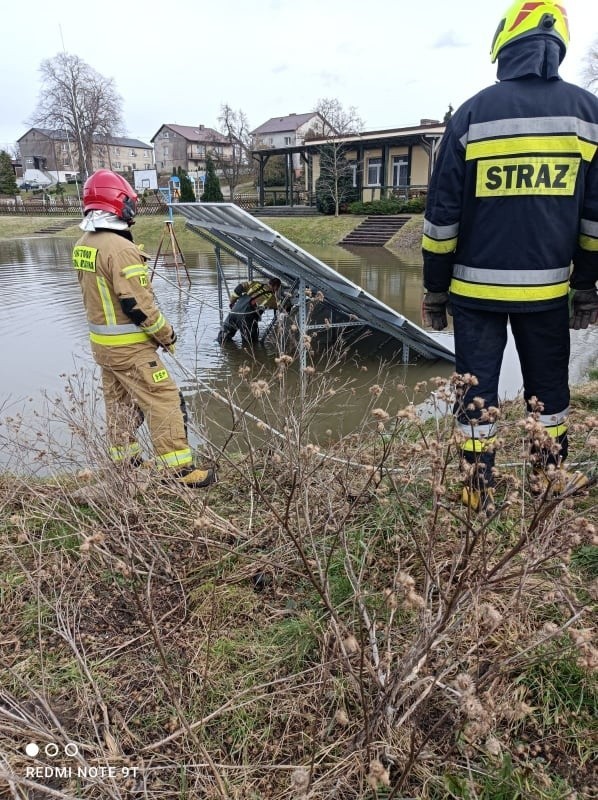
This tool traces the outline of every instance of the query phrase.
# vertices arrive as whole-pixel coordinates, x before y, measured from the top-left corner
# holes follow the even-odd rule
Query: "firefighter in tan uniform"
[[[173,352],[176,334],[157,306],[148,276],[146,257],[134,244],[130,230],[136,210],[137,195],[125,179],[109,170],[98,170],[85,183],[83,193],[85,218],[80,226],[84,232],[73,251],[73,261],[81,288],[88,321],[93,357],[101,368],[111,458],[115,463],[141,464],[141,450],[134,434],[145,419],[149,429],[158,467],[182,484],[195,488],[207,486],[215,480],[214,470],[195,468],[187,436],[184,398],[157,353],[159,347]]]

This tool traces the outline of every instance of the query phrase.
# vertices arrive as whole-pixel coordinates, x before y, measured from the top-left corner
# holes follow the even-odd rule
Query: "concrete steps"
[[[340,242],[341,245],[360,246],[384,246],[410,218],[409,216],[389,215],[375,215],[369,216]]]
[[[79,218],[72,218],[53,221],[52,224],[33,232],[36,234],[50,234],[57,233],[81,222],[82,218],[78,217]]]
[[[254,208],[249,211],[253,216],[260,217],[293,217],[318,216],[319,212],[315,206],[299,206],[267,206]]]

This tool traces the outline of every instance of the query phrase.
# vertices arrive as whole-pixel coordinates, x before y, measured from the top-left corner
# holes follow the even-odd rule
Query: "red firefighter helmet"
[[[130,225],[136,212],[137,194],[126,180],[121,176],[109,170],[101,169],[93,173],[84,184],[83,195],[84,213],[93,210],[103,210],[114,214],[120,219],[126,222]]]

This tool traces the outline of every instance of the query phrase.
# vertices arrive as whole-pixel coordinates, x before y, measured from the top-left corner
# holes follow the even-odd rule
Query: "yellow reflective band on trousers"
[[[587,251],[592,252],[598,252],[598,239],[590,236],[584,235],[580,235],[578,241],[580,248]]]
[[[478,161],[476,177],[476,197],[528,196],[574,196],[578,172],[581,162],[578,157],[540,156],[527,156],[515,158],[491,158]]]
[[[125,346],[137,343],[146,342],[152,338],[143,332],[133,333],[113,334],[111,335],[90,332],[90,341],[95,344],[105,346]]]
[[[112,301],[108,284],[105,278],[99,275],[96,280],[97,282],[98,290],[101,301],[105,319],[107,325],[116,325],[116,313]]]
[[[465,158],[471,160],[491,157],[528,154],[538,156],[543,153],[549,156],[555,156],[561,154],[577,155],[587,162],[591,162],[596,154],[597,144],[581,140],[575,135],[537,136],[524,136],[488,139],[481,141],[469,142],[466,147]]]
[[[109,451],[110,457],[113,462],[117,463],[129,458],[139,455],[141,452],[141,446],[135,442],[122,446],[112,446]]]
[[[450,291],[455,294],[471,298],[504,301],[527,302],[547,300],[562,297],[568,295],[569,285],[568,281],[561,283],[545,286],[507,286],[503,285],[470,283],[453,278],[450,285]]]
[[[98,250],[95,248],[83,246],[76,246],[73,251],[73,265],[75,269],[88,272],[96,272],[96,263]]]
[[[192,463],[192,455],[190,447],[185,449],[174,451],[167,453],[158,455],[159,464],[157,465],[161,468],[167,468],[171,467],[184,466]]]
[[[497,437],[490,437],[486,439],[478,439],[470,438],[461,444],[461,450],[468,452],[474,452],[479,453],[494,445]]]
[[[454,238],[445,240],[439,240],[433,239],[426,235],[423,235],[422,240],[422,247],[428,251],[433,253],[444,254],[454,252],[457,246],[458,238]]]
[[[567,433],[568,427],[567,425],[557,425],[555,426],[546,426],[545,430],[551,438],[558,438],[562,436]]]

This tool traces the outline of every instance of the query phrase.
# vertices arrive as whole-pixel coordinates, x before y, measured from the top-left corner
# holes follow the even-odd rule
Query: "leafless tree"
[[[122,132],[123,128],[122,113],[122,99],[116,90],[113,79],[103,77],[77,55],[61,53],[53,58],[42,61],[40,68],[42,83],[38,105],[31,119],[31,124],[57,130],[64,130],[76,150],[80,175],[87,177],[92,168],[92,156],[94,145]]]
[[[224,152],[211,154],[215,163],[229,187],[231,202],[233,199],[234,191],[244,177],[248,176],[251,171],[251,139],[248,120],[246,114],[241,110],[234,111],[228,104],[223,104],[218,119],[221,131],[228,140],[230,147]]]
[[[345,157],[346,147],[344,137],[363,131],[364,124],[355,107],[351,106],[345,109],[337,98],[323,98],[317,101],[315,109],[319,116],[312,126],[306,138],[317,138],[327,140],[319,149],[320,165],[320,175],[318,181],[318,193],[325,203],[329,200],[334,206],[334,214],[338,216],[342,203],[348,200],[353,193],[352,167]]]
[[[596,38],[589,49],[584,60],[584,68],[582,76],[583,84],[586,88],[595,93],[598,94],[598,38]]]

